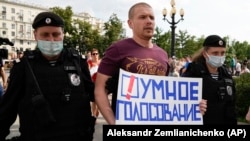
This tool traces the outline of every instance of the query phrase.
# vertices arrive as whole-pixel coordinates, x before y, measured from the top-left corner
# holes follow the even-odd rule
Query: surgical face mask
[[[225,56],[215,56],[209,55],[207,54],[208,57],[207,62],[212,66],[217,68],[222,66],[223,65],[225,60]]]
[[[38,44],[37,45],[41,52],[45,55],[52,57],[60,54],[63,48],[63,41],[50,41],[38,40]]]

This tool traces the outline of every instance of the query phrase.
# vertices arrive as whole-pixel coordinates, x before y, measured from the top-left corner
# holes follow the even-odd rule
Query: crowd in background
[[[174,56],[170,58],[169,57],[170,71],[169,76],[179,77],[180,76],[185,72],[189,63],[193,61],[192,60],[191,56],[188,55],[183,58],[179,58],[179,59]]]
[[[230,70],[233,76],[239,76],[244,73],[250,73],[249,66],[249,61],[247,59],[243,60],[236,59],[238,58],[234,56],[234,57],[231,58],[230,63]]]
[[[174,56],[169,58],[170,70],[169,76],[179,77],[180,76],[184,73],[189,63],[192,62],[192,56],[186,55],[188,56],[186,56],[182,58],[178,58]],[[250,68],[249,70],[250,65],[249,61],[247,59],[243,60],[240,60],[236,58],[238,57],[233,57],[230,61],[230,66],[228,66],[228,70],[231,72],[232,76],[239,76],[244,73],[250,73]]]
[[[239,76],[244,73],[249,73],[248,64],[247,60],[240,61],[235,57],[231,59],[230,74],[224,66],[226,50],[226,42],[219,36],[215,35],[211,35],[206,38],[201,49],[193,57],[188,55],[183,58],[176,58],[176,56],[167,57],[168,53],[160,47],[152,42],[155,23],[152,7],[146,3],[142,2],[136,4],[130,8],[128,23],[133,32],[133,37],[121,40],[110,45],[105,52],[105,56],[100,59],[98,49],[93,49],[87,54],[87,58],[83,59],[76,50],[63,47],[63,42],[64,36],[63,31],[64,23],[62,18],[56,14],[51,12],[45,12],[41,13],[36,17],[32,26],[34,29],[34,35],[37,41],[38,50],[26,52],[24,58],[20,53],[10,72],[9,84],[0,103],[0,141],[5,140],[10,131],[10,127],[13,123],[18,115],[20,116],[20,140],[33,141],[67,141],[71,140],[78,141],[85,140],[92,141],[95,130],[96,119],[100,112],[109,125],[115,125],[119,110],[116,105],[117,103],[119,71],[121,69],[133,73],[150,75],[178,77],[202,78],[202,97],[198,104],[199,110],[203,117],[203,124],[237,125],[237,119],[235,105],[236,94],[235,85],[232,76]],[[111,105],[108,95],[112,93],[112,98]],[[246,120],[249,121],[249,114],[246,114]]]

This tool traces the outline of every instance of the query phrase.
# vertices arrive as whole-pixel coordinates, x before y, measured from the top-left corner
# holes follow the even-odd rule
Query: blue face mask
[[[208,55],[207,53],[208,57],[207,62],[212,66],[217,68],[222,66],[223,65],[225,60],[225,56],[216,56]]]
[[[38,41],[37,45],[40,50],[43,54],[48,56],[51,57],[56,56],[60,54],[63,48],[63,41],[50,41],[38,40]]]

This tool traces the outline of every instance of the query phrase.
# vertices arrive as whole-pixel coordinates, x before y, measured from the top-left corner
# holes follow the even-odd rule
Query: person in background
[[[127,22],[133,33],[132,38],[127,38],[123,40],[118,41],[114,43],[105,51],[105,55],[102,60],[99,66],[96,80],[95,85],[95,101],[100,111],[108,124],[114,125],[115,121],[116,103],[117,97],[118,77],[120,68],[126,71],[134,73],[143,74],[163,76],[169,76],[169,71],[168,56],[167,52],[152,42],[152,38],[154,34],[155,26],[155,18],[154,13],[152,7],[148,4],[144,2],[140,2],[135,4],[129,9]],[[112,92],[112,100],[111,105],[107,96]],[[111,91],[109,90],[111,86]]]
[[[235,76],[240,76],[242,70],[242,66],[240,60],[238,59],[236,59],[235,73]]]
[[[185,74],[186,69],[187,71],[188,66],[192,61],[190,54],[189,56],[188,54],[185,58],[185,63],[183,67],[180,72],[180,74],[181,76],[184,72]]]
[[[20,62],[20,60],[23,56],[23,54],[24,56],[23,51],[19,51],[18,49],[17,54],[16,58],[13,60],[13,65],[16,63]]]
[[[185,77],[191,77],[202,78],[203,82],[202,83],[202,99],[207,102],[207,107],[206,111],[203,116],[203,122],[205,125],[210,124],[222,124],[236,125],[237,123],[235,104],[236,96],[235,83],[230,72],[225,68],[224,64],[226,52],[226,43],[220,36],[216,35],[208,35],[203,44],[204,47],[193,56],[192,63],[190,63],[186,71],[182,76]]]
[[[235,58],[237,57],[233,56],[230,61],[231,72],[233,76],[234,74],[235,76],[236,66],[236,59]]]
[[[179,77],[179,71],[178,73],[177,68],[178,70],[177,65],[178,62],[175,56],[171,57],[173,58],[169,58],[169,62],[170,66],[169,76]]]
[[[247,66],[248,65],[245,65],[243,64],[240,74],[240,75],[246,73],[250,73],[250,71]]]
[[[23,51],[18,51],[17,54],[17,58],[22,58],[23,56]]]
[[[18,114],[20,127],[19,129],[20,135],[19,140],[24,141],[92,141],[93,137],[95,123],[95,119],[91,114],[90,99],[93,100],[94,84],[91,79],[90,73],[88,67],[87,61],[80,56],[78,51],[63,46],[64,32],[64,21],[60,16],[52,12],[40,12],[35,18],[32,25],[34,32],[34,36],[37,43],[37,49],[24,52],[24,56],[17,62],[13,66],[9,78],[9,84],[0,104],[0,141],[4,141],[10,132],[10,127],[15,121]]]
[[[94,48],[93,48],[91,52],[91,57],[92,59],[88,61],[89,68],[91,76],[93,82],[95,82],[97,73],[98,67],[101,61],[100,57],[99,59],[99,54],[98,49]],[[97,118],[99,114],[99,111],[97,106],[95,102],[92,102],[91,109],[92,107],[92,112],[93,116]]]
[[[0,85],[0,101],[1,99],[1,98],[5,92],[5,91],[7,87],[7,76],[5,71],[4,64],[2,57],[0,57],[0,75],[2,79],[2,83]]]

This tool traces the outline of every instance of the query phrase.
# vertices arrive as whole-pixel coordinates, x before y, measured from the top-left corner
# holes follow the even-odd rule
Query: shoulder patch
[[[24,52],[24,57],[25,55],[28,59],[32,59],[36,56],[35,55],[34,51],[30,50],[28,50]]]

